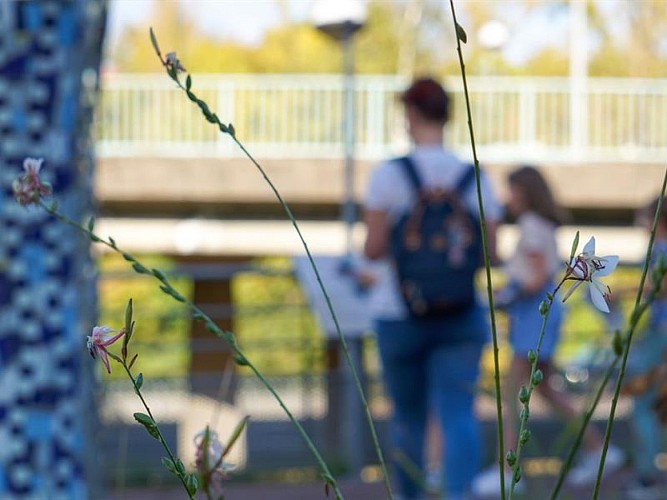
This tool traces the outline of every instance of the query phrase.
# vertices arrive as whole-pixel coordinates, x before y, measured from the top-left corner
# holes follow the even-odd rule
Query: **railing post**
[[[570,0],[570,109],[570,138],[571,160],[575,162],[582,160],[585,156],[588,141],[587,82],[588,50],[587,37],[587,23],[586,2]]]
[[[519,122],[518,126],[519,132],[518,140],[519,142],[518,146],[522,149],[522,155],[529,158],[531,151],[535,146],[537,134],[536,133],[537,121],[536,96],[537,90],[534,81],[523,79],[519,88]]]
[[[232,123],[235,127],[235,101],[236,83],[231,80],[223,79],[219,75],[220,79],[217,83],[217,106],[218,110],[216,112],[225,124]],[[230,138],[220,132],[216,139],[216,151],[219,156],[230,156],[232,149]]]

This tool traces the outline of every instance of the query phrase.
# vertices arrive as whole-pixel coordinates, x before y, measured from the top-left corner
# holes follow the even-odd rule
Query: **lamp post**
[[[345,247],[346,257],[350,258],[352,254],[352,232],[356,217],[354,194],[354,177],[355,111],[354,92],[355,88],[354,39],[355,34],[363,27],[366,17],[366,4],[359,0],[319,0],[314,4],[312,17],[315,25],[319,30],[338,41],[341,45],[343,53],[344,92],[343,105],[343,128],[345,165],[344,172],[344,199],[342,209],[342,218],[346,227]]]

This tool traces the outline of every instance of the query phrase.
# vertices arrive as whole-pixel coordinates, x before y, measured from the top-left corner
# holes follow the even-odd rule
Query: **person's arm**
[[[526,266],[530,270],[527,274],[531,279],[521,281],[521,291],[526,294],[531,295],[539,292],[550,281],[550,276],[547,270],[545,255],[540,252],[528,252]]]
[[[367,231],[366,240],[364,246],[364,255],[370,260],[376,260],[381,258],[388,253],[389,241],[389,223],[386,211],[369,209],[364,213],[364,219]]]

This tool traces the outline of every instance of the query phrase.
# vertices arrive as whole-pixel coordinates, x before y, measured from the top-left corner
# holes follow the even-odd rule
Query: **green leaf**
[[[543,372],[539,369],[537,369],[534,373],[531,381],[533,385],[534,386],[538,386],[543,380]]]
[[[164,285],[162,285],[159,287],[165,294],[169,295],[179,302],[185,302],[185,298],[182,296],[172,288],[168,286]]]
[[[190,75],[188,74],[186,78],[185,84],[186,90],[190,91],[192,84],[192,80]]]
[[[92,242],[99,242],[102,240],[94,234],[92,233],[90,233],[90,238]]]
[[[623,353],[624,346],[624,342],[620,332],[621,331],[617,330],[614,333],[612,344],[613,350],[615,355],[620,357]]]
[[[137,262],[134,262],[132,266],[132,267],[134,270],[136,272],[140,274],[148,274],[149,272],[147,268]]]
[[[139,412],[133,414],[135,420],[144,426],[149,434],[157,440],[160,441],[160,434],[157,425],[154,421],[150,416]]]
[[[111,237],[109,235],[108,239],[112,247],[115,248],[117,247],[115,240]]]
[[[512,450],[511,449],[507,452],[506,457],[507,464],[511,467],[513,467],[516,462],[517,456],[516,458],[516,453]]]
[[[461,25],[457,22],[455,25],[456,31],[456,35],[458,39],[459,40],[465,44],[466,42],[467,44],[467,35],[465,31]]]
[[[546,300],[544,300],[540,303],[539,308],[539,312],[541,316],[544,316],[549,312],[550,306],[549,302]]]
[[[525,445],[530,439],[531,435],[531,431],[529,429],[524,429],[521,433],[519,438],[522,445]],[[517,481],[518,483],[518,478]]]
[[[227,130],[229,134],[233,137],[235,137],[235,129],[232,123],[229,123],[227,127]]]
[[[161,54],[157,40],[152,27],[149,28],[150,39],[152,44],[155,51],[158,56],[161,56]]]
[[[166,457],[161,457],[161,461],[163,465],[167,470],[176,475],[178,475],[176,467],[174,463],[170,458]]]
[[[205,117],[208,119],[211,113],[207,103],[202,100],[198,100],[197,103]]]
[[[225,449],[222,455],[223,459],[226,456],[240,436],[243,431],[246,427],[250,417],[246,415],[237,425],[229,439],[226,444]]]
[[[124,320],[126,335],[127,336],[131,334],[132,321],[133,313],[133,300],[134,299],[130,298],[126,306],[125,311]]]
[[[241,355],[236,355],[234,358],[235,363],[239,366],[247,366],[250,364],[249,363],[246,357]]]
[[[186,476],[186,487],[190,495],[193,496],[196,494],[199,485],[198,483],[198,479],[196,475],[197,474],[190,474]]]
[[[164,282],[166,279],[166,277],[162,271],[158,269],[152,269],[152,274],[159,280]]]
[[[58,207],[58,202],[55,200],[54,199],[48,207],[48,210],[53,213],[54,212],[56,212]]]
[[[138,393],[141,388],[143,384],[144,379],[142,373],[139,373],[135,380],[135,392],[137,392]]]
[[[126,261],[131,262],[135,262],[136,260],[133,256],[127,253],[123,252],[122,255],[122,256]]]
[[[95,221],[94,217],[90,217],[88,221],[87,226],[89,232],[92,232],[94,228]]]
[[[579,242],[579,238],[580,234],[578,230],[575,235],[575,237],[573,241],[570,254],[570,258],[568,262],[569,266],[572,261],[572,260],[576,254]]]

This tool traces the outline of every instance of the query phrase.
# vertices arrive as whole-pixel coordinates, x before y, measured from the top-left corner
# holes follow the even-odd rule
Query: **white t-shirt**
[[[393,160],[388,160],[376,167],[371,174],[365,197],[365,208],[369,210],[380,210],[388,213],[390,224],[394,224],[401,215],[409,211],[415,201],[415,193],[402,164]],[[421,147],[412,150],[410,156],[421,179],[425,186],[432,187],[453,188],[469,166],[458,159],[455,155],[439,146]],[[370,268],[376,277],[376,281],[370,292],[370,300],[373,316],[377,319],[401,319],[407,317],[407,309],[400,295],[397,277],[390,259],[386,257],[370,264]],[[480,180],[485,214],[488,221],[498,221],[502,216],[502,207],[496,199],[490,182],[483,172]],[[479,210],[475,183],[473,180],[462,195],[464,202],[473,213],[478,214]]]
[[[521,283],[531,282],[534,278],[533,269],[526,264],[529,254],[539,253],[543,255],[545,260],[545,267],[550,277],[554,276],[562,265],[558,252],[556,237],[556,224],[534,212],[530,211],[519,216],[516,222],[519,232],[519,236],[516,248],[511,257],[507,262],[504,269],[508,279]]]

